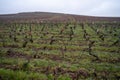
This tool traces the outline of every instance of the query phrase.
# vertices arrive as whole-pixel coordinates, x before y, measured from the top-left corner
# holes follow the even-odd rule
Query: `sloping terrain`
[[[0,80],[120,80],[120,25],[119,18],[101,18],[84,16],[72,15],[61,14],[51,13],[18,13],[20,14],[2,15],[0,17],[0,71]],[[89,22],[85,21],[88,20]]]
[[[68,14],[56,13],[42,12],[23,12],[25,13],[12,14],[4,15],[0,15],[0,20],[3,21],[1,20],[6,21],[12,21],[10,20],[15,21],[28,22],[29,21],[33,22],[48,21],[48,22],[50,21],[53,22],[51,21],[55,22],[53,21],[58,22],[62,22],[77,21],[81,21],[79,22],[86,21],[90,22],[93,21],[120,21],[120,17],[100,17],[88,16],[76,15]]]

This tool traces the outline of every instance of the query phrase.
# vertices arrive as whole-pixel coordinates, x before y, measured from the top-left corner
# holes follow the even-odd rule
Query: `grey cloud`
[[[21,12],[37,11],[54,12],[66,13],[73,14],[85,15],[100,16],[120,16],[120,4],[119,6],[120,0],[1,0],[0,3],[1,7],[0,5],[0,14],[14,13]]]

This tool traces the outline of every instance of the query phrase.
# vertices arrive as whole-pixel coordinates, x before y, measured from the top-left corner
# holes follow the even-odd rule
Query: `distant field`
[[[11,15],[1,15],[0,18],[0,80],[120,80],[120,18],[104,18],[88,17],[80,18],[80,16],[70,15],[66,15],[66,17],[62,16],[66,14],[58,14],[60,15],[53,13],[49,14],[49,18],[48,16],[48,12],[46,17],[44,16],[38,17],[41,15],[37,13],[35,14],[36,16],[32,17],[32,14],[29,15],[29,17],[25,17],[28,13],[25,14]]]

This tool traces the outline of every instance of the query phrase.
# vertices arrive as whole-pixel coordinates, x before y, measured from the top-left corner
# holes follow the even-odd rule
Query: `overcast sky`
[[[100,16],[105,16],[120,17],[120,0],[0,0],[0,14],[8,14],[12,13],[27,12],[54,12],[63,13],[76,14],[83,15]]]

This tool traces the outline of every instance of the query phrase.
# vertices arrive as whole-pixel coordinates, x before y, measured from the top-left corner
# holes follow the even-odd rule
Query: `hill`
[[[120,18],[104,17],[99,17],[85,16],[65,14],[57,13],[35,12],[29,12],[27,13],[22,13],[5,15],[1,15],[0,17],[0,73],[0,80],[120,80],[120,22],[113,22],[116,21],[120,21]],[[89,23],[93,21],[95,22],[93,23]],[[89,21],[88,23],[85,21]],[[106,21],[108,22],[103,22]]]
[[[11,21],[26,22],[38,22],[45,21],[50,22],[48,21],[52,22],[50,21],[55,22],[65,22],[76,21],[80,22],[85,21],[91,22],[92,21],[120,21],[120,17],[103,17],[89,16],[77,15],[69,14],[57,13],[43,12],[22,12],[24,13],[10,14],[6,14],[0,15],[0,21]]]

